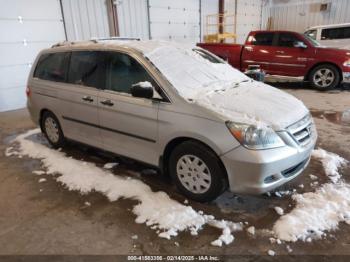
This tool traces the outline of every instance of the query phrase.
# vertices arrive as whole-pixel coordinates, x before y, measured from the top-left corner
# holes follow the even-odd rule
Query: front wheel
[[[338,70],[335,66],[326,64],[324,65],[320,65],[314,68],[311,72],[309,76],[309,80],[312,86],[317,89],[321,91],[324,91],[333,89],[337,87],[340,83],[340,75]]]
[[[198,142],[192,141],[186,141],[176,147],[170,156],[169,163],[169,170],[172,178],[180,192],[189,198],[199,202],[208,202],[215,199],[226,189],[227,181],[224,171],[220,164],[220,161],[214,152]]]

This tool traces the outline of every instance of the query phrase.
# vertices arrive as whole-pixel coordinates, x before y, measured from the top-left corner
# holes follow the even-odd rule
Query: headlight
[[[343,66],[348,67],[350,67],[350,59],[349,59],[343,63]]]
[[[281,138],[272,129],[267,127],[261,128],[251,125],[236,123],[228,121],[226,124],[229,130],[234,137],[244,146],[250,149],[254,149],[256,150],[261,149],[265,149],[281,147],[285,145]]]

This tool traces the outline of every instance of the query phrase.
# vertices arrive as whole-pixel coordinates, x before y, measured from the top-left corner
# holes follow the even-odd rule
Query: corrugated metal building
[[[350,21],[350,6],[348,0],[274,0],[269,3],[264,20],[265,25],[266,25],[268,17],[270,17],[271,29],[283,29],[304,32],[305,29],[311,26],[330,24],[346,23]],[[321,5],[324,5],[322,10]]]
[[[116,35],[146,39],[160,39],[191,42],[195,43],[203,39],[205,32],[206,15],[219,13],[219,0],[55,0],[0,0],[1,7],[0,14],[0,111],[15,109],[25,106],[25,98],[24,94],[26,79],[32,63],[38,51],[59,41],[66,40],[81,40],[96,37],[107,37]],[[302,31],[306,28],[313,25],[350,22],[350,6],[346,0],[224,0],[225,12],[236,15],[235,26],[230,30],[238,34],[237,43],[243,43],[251,30],[264,29],[268,27],[272,29],[286,29],[298,31]],[[329,4],[325,11],[320,11],[320,4]]]

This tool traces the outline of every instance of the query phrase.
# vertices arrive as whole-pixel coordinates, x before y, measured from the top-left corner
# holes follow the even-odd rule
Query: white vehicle
[[[346,49],[350,49],[350,23],[345,23],[343,24],[325,25],[312,27],[307,29],[304,34],[319,42],[322,46],[339,48]]]

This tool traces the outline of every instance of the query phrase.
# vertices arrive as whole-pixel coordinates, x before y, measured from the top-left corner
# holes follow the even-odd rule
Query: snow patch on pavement
[[[325,172],[331,182],[323,185],[314,192],[309,192],[302,194],[296,194],[291,197],[296,203],[296,207],[289,213],[283,216],[274,224],[273,229],[275,236],[284,241],[290,241],[294,242],[300,240],[309,242],[313,239],[318,239],[325,235],[325,231],[329,231],[337,229],[340,222],[350,223],[350,185],[341,179],[341,175],[338,170],[349,162],[341,157],[333,153],[328,152],[322,149],[313,150],[313,156],[322,162]]]
[[[103,167],[103,168],[108,169],[112,169],[119,164],[114,162],[112,163],[106,163]]]
[[[326,151],[322,149],[316,149],[318,150],[313,150],[312,155],[315,158],[321,161],[322,164],[326,174],[331,180],[334,183],[338,182],[341,177],[341,176],[338,170],[341,167],[347,164],[347,160],[336,154],[329,152]]]
[[[152,229],[158,232],[159,236],[169,239],[182,231],[189,230],[192,235],[196,235],[205,224],[222,230],[222,235],[216,240],[218,244],[230,244],[234,239],[232,232],[242,230],[243,227],[242,223],[236,223],[229,221],[221,220],[217,220],[211,215],[207,215],[200,211],[196,211],[190,206],[184,205],[172,199],[165,192],[153,192],[150,187],[139,180],[128,177],[124,177],[116,176],[107,170],[99,167],[92,163],[85,162],[68,157],[62,152],[54,150],[39,142],[32,141],[27,137],[36,136],[40,133],[39,129],[34,129],[18,136],[13,140],[19,144],[19,148],[14,155],[25,156],[41,160],[43,167],[46,168],[46,173],[54,175],[56,180],[64,185],[70,190],[79,191],[82,195],[94,191],[104,194],[111,201],[116,201],[121,198],[136,199],[139,203],[134,206],[132,211],[136,216],[136,223],[144,223]]]
[[[276,206],[275,208],[274,206],[274,209],[278,215],[282,216],[284,214],[284,210],[280,207]]]

